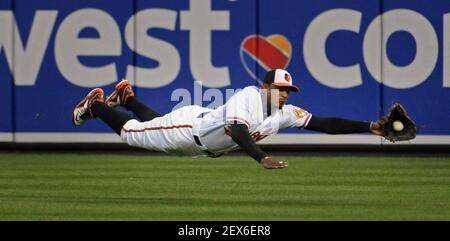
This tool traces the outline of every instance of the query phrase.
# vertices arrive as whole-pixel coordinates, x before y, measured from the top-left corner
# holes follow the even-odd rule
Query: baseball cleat
[[[119,105],[120,105],[124,106],[128,98],[135,95],[133,91],[132,87],[129,81],[124,79],[115,86],[115,91],[109,95],[106,99],[105,103],[110,107],[115,107]]]
[[[104,94],[103,90],[99,88],[94,88],[96,89],[91,90],[81,102],[77,105],[73,111],[73,124],[76,125],[80,125],[87,121],[88,120],[93,118],[93,114],[91,110],[91,107],[94,102],[103,102]]]

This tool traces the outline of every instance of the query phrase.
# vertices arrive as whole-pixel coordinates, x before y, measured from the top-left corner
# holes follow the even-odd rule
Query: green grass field
[[[450,220],[450,157],[342,157],[294,156],[278,157],[289,161],[289,168],[282,170],[265,170],[250,158],[243,156],[230,156],[217,159],[163,156],[63,154],[15,154],[2,153],[0,157],[0,220]]]

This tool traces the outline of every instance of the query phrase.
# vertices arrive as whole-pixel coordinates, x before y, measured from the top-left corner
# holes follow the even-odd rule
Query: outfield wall
[[[288,101],[319,116],[333,116],[361,120],[376,120],[395,100],[403,103],[418,125],[419,135],[411,144],[450,145],[450,0],[423,1],[415,0],[382,1],[376,0],[317,0],[313,1],[293,0],[163,0],[67,1],[47,0],[36,1],[16,0],[1,0],[0,6],[0,101],[3,107],[0,117],[0,142],[26,143],[103,142],[120,142],[119,137],[97,119],[79,127],[73,127],[71,117],[73,106],[93,87],[101,87],[109,94],[117,81],[124,77],[132,80],[138,97],[162,114],[182,105],[193,104],[214,107],[221,104],[228,89],[237,89],[256,84],[268,67],[281,67],[289,70],[301,89],[301,94],[292,94]],[[307,131],[287,130],[278,135],[263,140],[262,144],[349,144],[382,145],[388,144],[377,137],[364,135],[328,136]],[[255,41],[259,42],[254,49],[250,48]]]

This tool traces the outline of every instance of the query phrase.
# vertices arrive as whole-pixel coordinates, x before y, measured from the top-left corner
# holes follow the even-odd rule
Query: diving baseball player
[[[273,159],[254,143],[266,137],[277,133],[282,128],[300,128],[332,134],[339,134],[371,132],[377,135],[382,135],[378,122],[365,122],[333,118],[324,118],[313,115],[302,108],[286,104],[290,92],[298,92],[299,88],[293,84],[292,76],[284,69],[275,69],[267,73],[262,87],[250,86],[235,94],[222,106],[215,109],[211,109],[193,105],[182,107],[163,116],[157,113],[139,101],[135,96],[129,81],[124,80],[117,84],[113,93],[104,100],[104,91],[99,88],[93,89],[75,108],[73,112],[73,121],[74,125],[80,125],[93,118],[99,118],[112,128],[121,138],[125,142],[132,146],[181,155],[218,157],[239,147],[264,167],[268,169],[284,168],[288,166],[287,162]],[[134,119],[124,112],[117,111],[113,108],[120,105],[136,114],[140,120]]]

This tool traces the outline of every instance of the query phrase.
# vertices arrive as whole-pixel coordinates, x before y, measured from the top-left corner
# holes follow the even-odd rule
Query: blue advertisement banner
[[[446,124],[450,122],[450,107],[445,103],[450,103],[450,1],[429,1],[425,3],[418,0],[409,1],[401,0],[399,1],[383,1],[383,11],[386,19],[383,23],[385,47],[387,59],[383,58],[384,82],[382,96],[384,110],[389,107],[393,101],[399,101],[407,107],[410,115],[414,117],[420,134],[435,135],[450,135],[450,127]]]
[[[0,133],[69,133],[113,134],[111,130],[98,119],[76,128],[71,121],[72,109],[92,88],[102,87],[107,95],[113,91],[115,84],[125,77],[133,83],[137,97],[157,111],[163,114],[183,105],[196,104],[213,108],[222,104],[238,89],[259,83],[267,70],[273,68],[286,68],[302,91],[289,95],[289,102],[319,116],[371,121],[386,113],[393,101],[400,101],[407,109],[419,128],[419,135],[450,136],[450,109],[447,105],[450,101],[450,2],[442,0],[428,2],[418,1],[347,0],[337,1],[328,0],[306,1],[276,0],[183,0],[169,1],[159,0],[147,1],[143,0],[91,1],[87,0],[67,1],[46,0],[40,1],[0,1],[0,98],[6,114],[0,115]],[[282,133],[299,133],[299,130],[287,130]]]
[[[11,72],[9,68],[7,68],[8,64],[7,59],[2,56],[9,55],[12,61],[13,51],[12,47],[13,45],[13,37],[11,34],[5,35],[1,34],[0,37],[2,43],[7,44],[11,46],[8,50],[0,49],[0,70],[0,103],[2,103],[2,113],[0,116],[0,133],[8,133],[12,132],[13,128],[13,101],[12,103],[13,95],[13,84]],[[2,32],[12,33],[12,24],[5,24],[8,20],[12,19],[13,15],[11,12],[12,6],[12,1],[0,1],[0,11],[4,11],[0,17],[0,27]]]
[[[280,34],[290,41],[292,50],[287,68],[296,80],[301,88],[300,94],[290,94],[290,103],[301,106],[315,115],[327,117],[340,117],[352,119],[369,121],[378,119],[380,112],[380,83],[373,80],[373,78],[364,67],[364,54],[362,50],[365,30],[374,18],[380,14],[380,1],[376,0],[364,1],[333,1],[327,0],[311,1],[296,1],[283,0],[279,1],[261,1],[259,14],[260,18],[259,24],[260,34],[264,36],[275,34]],[[265,75],[262,70],[260,75]]]

